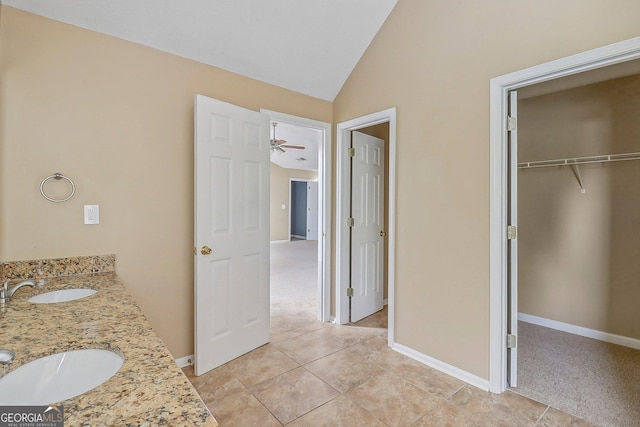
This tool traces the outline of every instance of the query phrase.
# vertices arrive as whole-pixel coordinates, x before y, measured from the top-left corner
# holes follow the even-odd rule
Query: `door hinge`
[[[507,121],[507,129],[508,131],[512,131],[517,130],[517,119],[516,117],[508,116]]]
[[[355,223],[354,218],[350,217],[348,217],[346,223],[347,223],[347,227],[353,227]]]
[[[511,240],[516,239],[517,235],[517,227],[511,225],[507,227],[507,236],[508,240]]]
[[[197,255],[197,247],[194,247],[193,250],[193,254],[196,255]]]
[[[509,349],[518,347],[517,346],[517,340],[516,335],[508,334],[507,337],[507,348]]]
[[[347,297],[353,297],[354,295],[354,288],[350,287],[348,288],[347,289]]]
[[[349,147],[347,153],[348,156],[351,157],[355,157],[355,147]]]

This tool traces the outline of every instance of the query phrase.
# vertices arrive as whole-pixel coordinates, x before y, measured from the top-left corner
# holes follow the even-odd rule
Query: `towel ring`
[[[75,185],[71,179],[64,175],[60,173],[55,173],[47,177],[41,182],[40,187],[40,191],[43,197],[52,202],[58,203],[67,201],[72,198],[75,193]],[[71,186],[71,190],[70,194],[66,197],[61,199],[55,199],[51,198],[45,194],[44,189],[44,184],[49,180],[53,178],[57,180],[64,179],[69,182]]]

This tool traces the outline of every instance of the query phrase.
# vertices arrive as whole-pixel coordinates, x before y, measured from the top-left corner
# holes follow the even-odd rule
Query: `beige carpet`
[[[599,426],[608,427],[640,427],[640,351],[519,321],[518,387],[511,390],[520,394],[576,416]]]
[[[317,241],[305,240],[297,240],[289,242],[271,242],[271,270],[270,274],[271,302],[271,333],[278,333],[302,327],[317,320],[319,312],[318,301],[318,283],[317,278],[318,270]]]

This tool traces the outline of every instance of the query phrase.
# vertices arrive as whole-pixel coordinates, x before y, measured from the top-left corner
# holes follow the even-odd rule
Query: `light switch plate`
[[[84,205],[84,224],[99,224],[99,205]]]

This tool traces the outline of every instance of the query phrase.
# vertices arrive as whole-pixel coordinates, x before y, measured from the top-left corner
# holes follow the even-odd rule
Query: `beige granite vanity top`
[[[121,369],[109,380],[91,391],[60,403],[64,406],[65,426],[121,426],[128,425],[163,426],[217,426],[216,422],[189,381],[176,364],[169,352],[114,272],[113,272],[39,279],[43,284],[33,288],[25,287],[17,291],[11,301],[0,307],[0,347],[14,351],[17,356],[11,365],[0,368],[0,377],[28,362],[43,356],[74,349],[91,348],[115,348],[123,353],[125,360]],[[34,304],[26,300],[33,295],[59,289],[79,287],[97,289],[97,294],[78,300],[53,304]]]

